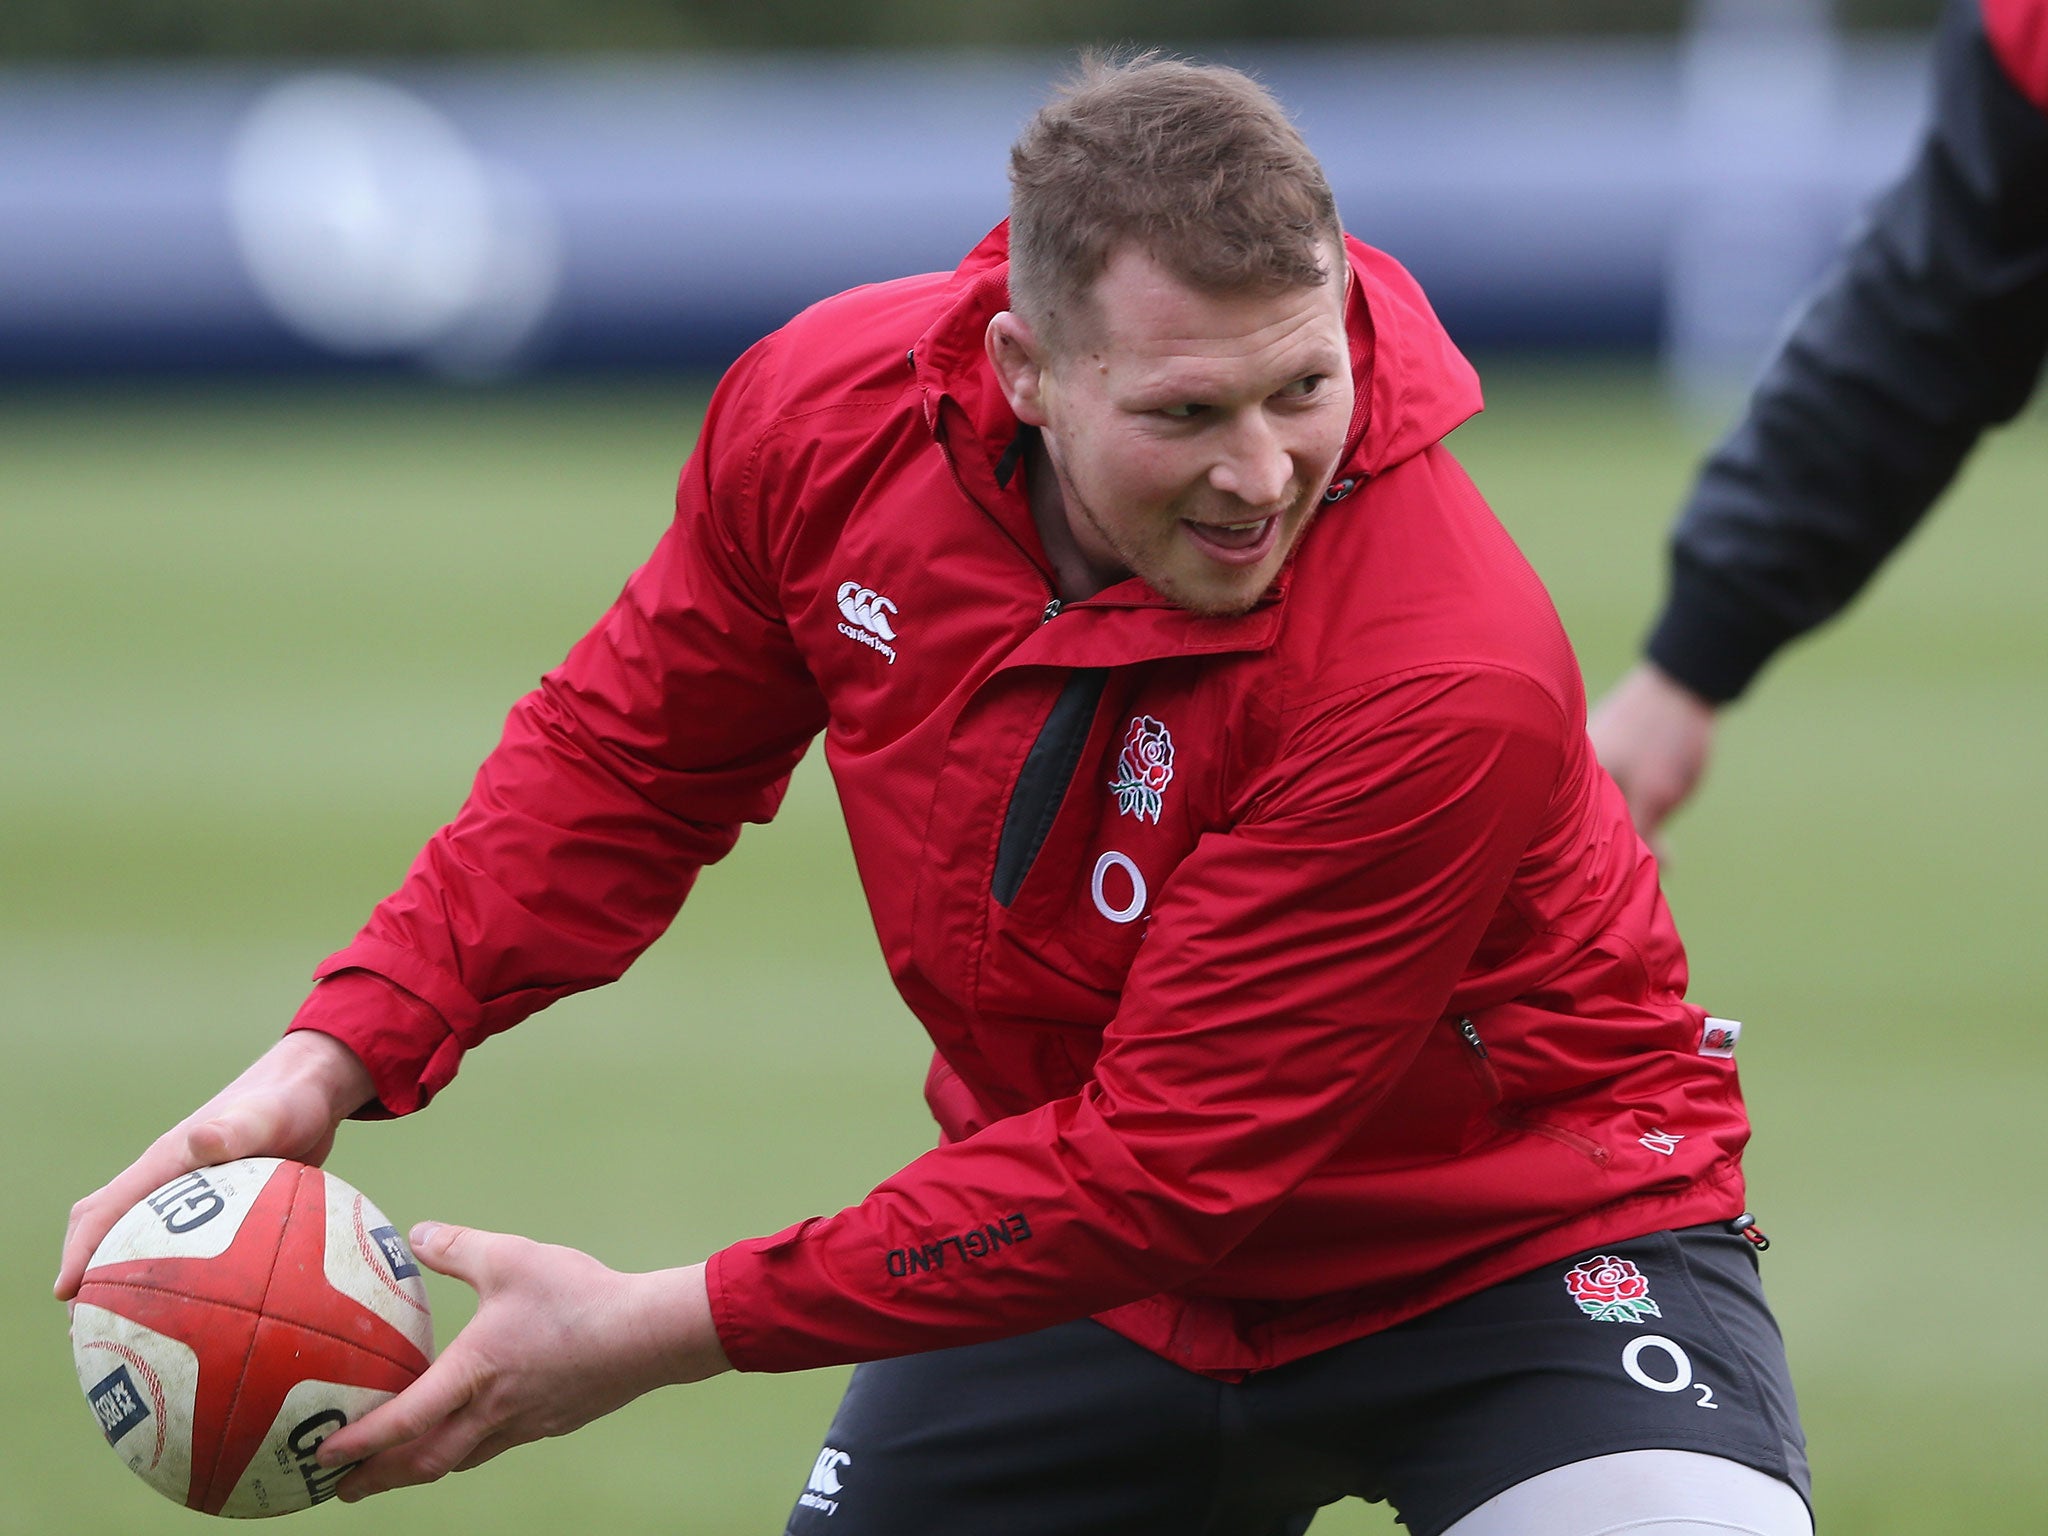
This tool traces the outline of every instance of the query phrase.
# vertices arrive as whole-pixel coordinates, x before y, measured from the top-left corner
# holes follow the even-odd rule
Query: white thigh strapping
[[[1734,1461],[1684,1450],[1637,1450],[1587,1459],[1537,1475],[1499,1494],[1453,1525],[1444,1536],[1693,1536],[1812,1536],[1813,1524],[1801,1496],[1787,1483]]]

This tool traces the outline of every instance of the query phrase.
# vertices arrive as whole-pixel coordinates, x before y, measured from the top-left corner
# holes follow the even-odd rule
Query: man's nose
[[[1272,509],[1283,500],[1293,477],[1292,459],[1274,426],[1262,413],[1249,413],[1224,440],[1223,451],[1208,477],[1213,488],[1258,509]]]

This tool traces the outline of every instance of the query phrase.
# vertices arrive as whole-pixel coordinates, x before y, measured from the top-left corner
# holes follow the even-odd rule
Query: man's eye
[[[1160,408],[1159,414],[1178,420],[1193,420],[1208,408],[1204,405],[1192,402],[1186,402]]]
[[[1281,397],[1291,399],[1302,399],[1316,394],[1326,380],[1327,375],[1315,374],[1302,377],[1289,383],[1278,392]]]

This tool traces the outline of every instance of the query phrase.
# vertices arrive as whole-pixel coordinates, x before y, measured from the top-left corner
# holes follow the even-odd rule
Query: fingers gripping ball
[[[432,1350],[431,1318],[419,1268],[400,1234],[358,1190],[318,1168],[257,1157],[203,1169],[165,1185],[128,1210],[93,1254],[73,1310],[71,1330],[79,1381],[109,1443],[135,1473],[164,1495],[206,1513],[248,1518],[288,1513],[330,1498],[343,1469],[318,1468],[314,1453],[326,1435],[394,1395],[426,1370]]]

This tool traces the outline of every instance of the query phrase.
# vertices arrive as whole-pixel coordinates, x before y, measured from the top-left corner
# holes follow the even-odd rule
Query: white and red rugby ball
[[[402,1236],[361,1193],[320,1168],[258,1157],[200,1170],[162,1186],[119,1219],[92,1257],[73,1308],[71,1330],[78,1379],[110,1445],[152,1488],[195,1510],[234,1517],[270,1516],[303,1509],[330,1497],[342,1471],[319,1468],[313,1454],[327,1434],[396,1394],[426,1369],[433,1349],[430,1311],[419,1268]]]

